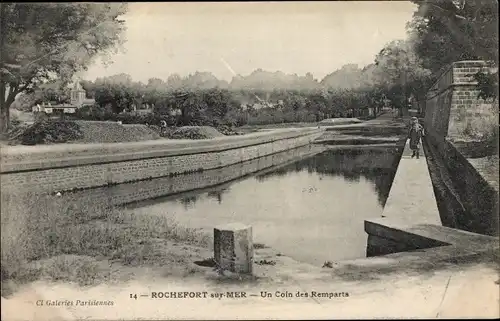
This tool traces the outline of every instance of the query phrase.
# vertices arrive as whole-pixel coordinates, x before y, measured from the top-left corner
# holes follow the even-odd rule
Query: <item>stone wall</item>
[[[97,187],[175,175],[179,174],[219,168],[284,151],[309,144],[323,132],[318,129],[305,128],[299,129],[271,131],[254,135],[224,139],[186,142],[159,141],[145,144],[127,143],[100,145],[68,146],[66,151],[59,148],[48,148],[36,153],[30,153],[21,148],[17,152],[23,155],[21,162],[16,160],[16,153],[2,150],[2,164],[1,179],[2,191],[23,189],[49,193],[54,192]]]
[[[477,82],[473,80],[473,75],[480,71],[492,71],[493,68],[489,67],[487,63],[483,61],[463,61],[456,62],[445,68],[442,74],[428,92],[426,99],[424,122],[429,133],[437,143],[444,143],[444,139],[453,140],[459,140],[467,133],[467,127],[474,123],[481,123],[485,117],[490,117],[492,113],[493,105],[484,101],[478,97],[479,90],[477,86]]]
[[[437,225],[429,224],[415,224],[407,225],[397,220],[377,219],[366,220],[364,225],[366,233],[369,235],[367,250],[367,257],[379,256],[384,255],[388,258],[392,259],[400,265],[404,261],[408,259],[414,261],[413,265],[425,261],[429,262],[432,267],[442,262],[459,262],[468,257],[476,260],[481,254],[485,254],[491,257],[498,252],[498,238],[490,236],[473,233]]]
[[[396,224],[389,220],[385,220],[382,222],[376,219],[374,220],[365,220],[364,225],[365,231],[368,235],[366,255],[368,257],[387,255],[395,253],[420,250],[447,245],[447,244],[422,235],[416,231],[418,233],[409,233],[409,228],[404,225]]]
[[[463,61],[454,63],[443,70],[443,74],[429,91],[425,108],[424,125],[427,133],[424,144],[428,164],[441,217],[444,225],[483,234],[498,235],[498,184],[492,184],[491,179],[481,171],[473,165],[475,159],[488,156],[479,154],[473,155],[462,147],[466,145],[467,137],[467,130],[474,125],[480,130],[489,126],[485,121],[493,121],[487,117],[498,117],[494,106],[477,97],[479,91],[476,83],[471,76],[481,70],[491,69],[484,61]],[[473,136],[468,144],[481,147],[482,141],[475,141]]]
[[[483,174],[476,169],[471,163],[450,141],[446,140],[443,145],[432,144],[431,139],[426,139],[423,146],[428,156],[427,161],[440,214],[444,226],[461,229],[477,233],[489,235],[499,235],[498,190],[494,185],[489,183]]]
[[[312,155],[322,150],[316,146],[310,145],[306,145],[301,147],[296,148],[225,167],[169,177],[169,176],[121,184],[95,188],[66,193],[61,196],[70,200],[81,198],[86,198],[94,200],[96,202],[103,202],[110,205],[121,205],[167,197],[181,193],[196,190],[211,188],[220,190],[225,184],[255,173],[262,172],[273,169]]]

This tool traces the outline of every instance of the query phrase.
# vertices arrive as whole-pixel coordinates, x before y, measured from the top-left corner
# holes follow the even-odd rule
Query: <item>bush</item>
[[[19,120],[18,116],[14,115],[11,115],[10,120],[10,125],[13,127],[17,127],[21,125],[21,121]]]
[[[223,136],[217,129],[207,126],[186,126],[184,127],[176,128],[172,130],[167,133],[167,137],[171,139],[208,139],[216,137]]]
[[[21,122],[16,118],[11,120],[11,125],[8,131],[7,136],[7,137],[11,144],[14,144],[19,141],[19,138],[24,132],[30,126],[26,124]]]
[[[284,111],[277,109],[261,109],[252,112],[246,119],[246,124],[251,125],[264,125],[284,123],[309,122],[316,123],[316,115],[306,110],[288,111]]]
[[[62,143],[83,138],[83,134],[78,124],[72,121],[48,120],[37,122],[25,129],[21,134],[17,135],[16,139],[20,141],[22,145],[30,145],[52,143]]]
[[[77,119],[88,120],[111,121],[117,121],[117,114],[113,113],[111,109],[107,108],[102,108],[97,105],[91,106],[84,106],[76,110],[75,116]]]
[[[120,121],[124,124],[159,124],[161,116],[150,113],[144,113],[124,112],[117,114],[108,109],[97,106],[86,106],[77,110],[75,116],[77,119],[95,121]]]
[[[153,114],[144,114],[124,113],[119,113],[116,118],[118,121],[122,121],[123,124],[158,124],[161,122],[160,121],[159,117]]]
[[[221,134],[229,136],[234,135],[239,135],[239,133],[235,131],[234,131],[232,127],[227,125],[221,125],[217,127],[217,129]]]
[[[165,120],[168,126],[177,126],[180,120],[180,116],[165,114],[154,113],[124,112],[118,114],[114,113],[110,110],[96,106],[86,106],[77,110],[75,116],[77,119],[93,121],[120,121],[124,124],[144,124],[160,126],[160,121]]]
[[[498,103],[494,103],[490,105],[486,104],[487,108],[483,108],[482,112],[478,114],[462,109],[459,115],[453,124],[454,128],[462,138],[483,141],[493,141],[497,139],[498,135]]]

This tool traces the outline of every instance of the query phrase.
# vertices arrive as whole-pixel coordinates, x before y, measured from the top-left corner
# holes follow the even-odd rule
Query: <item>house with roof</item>
[[[85,106],[94,105],[96,100],[92,99],[86,98],[86,92],[81,85],[79,81],[76,81],[73,85],[73,87],[71,91],[71,104],[77,107],[78,108]]]
[[[44,102],[32,107],[32,113],[58,114],[74,114],[78,108],[86,106],[90,106],[95,104],[95,100],[86,98],[86,92],[81,85],[79,81],[75,81],[72,86],[70,93],[70,103],[65,103],[61,104],[56,102]]]

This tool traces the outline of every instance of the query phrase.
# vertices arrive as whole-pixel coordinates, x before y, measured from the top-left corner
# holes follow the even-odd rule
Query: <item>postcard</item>
[[[495,318],[500,317],[498,181],[498,2],[473,0],[407,1],[179,2],[66,2],[1,4],[0,106],[1,290],[2,320],[179,320]]]

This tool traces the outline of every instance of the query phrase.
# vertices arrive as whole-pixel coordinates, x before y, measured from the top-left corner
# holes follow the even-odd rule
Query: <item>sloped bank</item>
[[[7,147],[2,149],[1,172],[3,190],[29,189],[47,193],[77,189],[90,188],[186,173],[219,168],[307,145],[320,136],[323,131],[319,129],[302,128],[300,129],[282,129],[234,137],[225,137],[208,140],[159,140],[132,143],[88,144],[73,144],[49,146],[35,146]]]
[[[424,143],[425,152],[430,156],[427,160],[441,217],[444,225],[477,233],[498,236],[498,150],[497,146],[498,136],[498,106],[479,97],[479,85],[472,75],[480,71],[493,71],[485,61],[459,61],[443,68],[443,72],[427,94],[424,121],[427,134]]]
[[[186,192],[192,192],[200,190],[215,189],[231,182],[243,179],[247,176],[252,174],[265,172],[315,154],[323,150],[321,147],[313,145],[306,145],[304,146],[292,149],[220,168],[201,171],[182,175],[168,176],[119,184],[76,191],[62,194],[62,198],[72,199],[82,197],[87,197],[97,201],[102,201],[110,205],[116,206],[145,201],[152,202],[176,195]]]
[[[425,140],[424,147],[427,154],[431,156],[427,159],[436,198],[443,225],[472,232],[489,235],[498,236],[499,232],[498,221],[498,190],[492,182],[471,163],[466,154],[462,152],[451,142],[446,139],[442,145],[438,145],[430,139]]]

